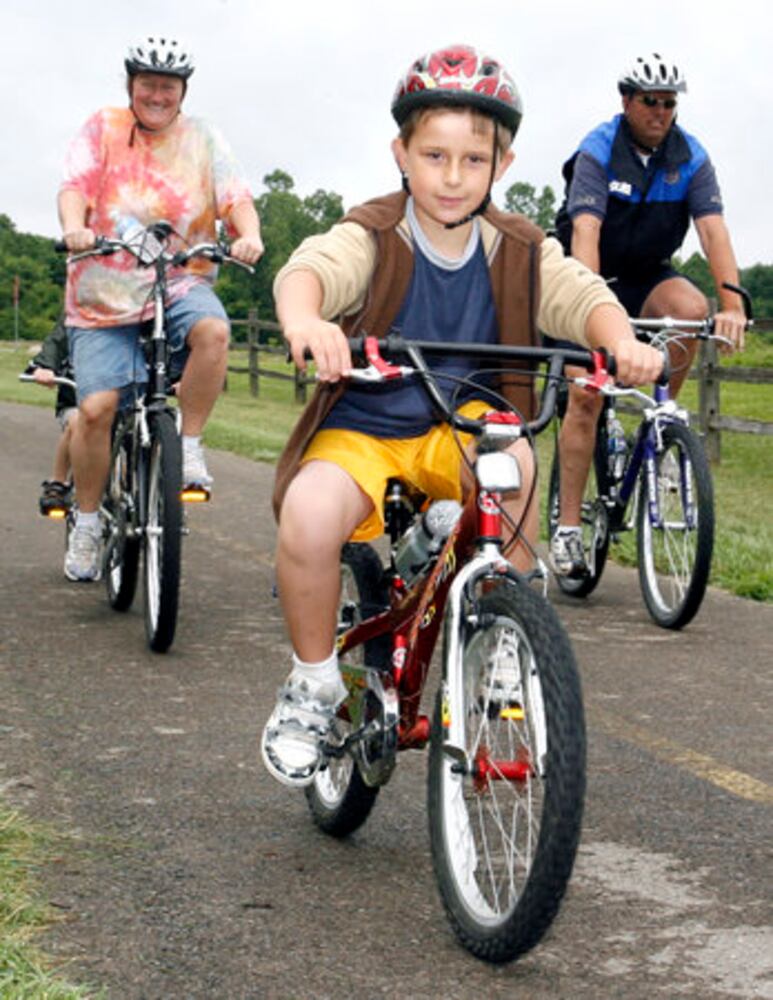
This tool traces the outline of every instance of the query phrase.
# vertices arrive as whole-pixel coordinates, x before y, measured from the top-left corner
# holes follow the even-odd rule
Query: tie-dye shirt
[[[144,225],[166,219],[188,244],[215,240],[217,219],[227,222],[235,205],[252,198],[235,157],[220,132],[202,120],[181,115],[163,132],[152,133],[136,128],[130,145],[135,119],[130,109],[106,108],[91,116],[69,145],[61,191],[76,190],[87,202],[86,225],[99,235],[116,236],[121,225],[134,218]],[[138,267],[136,258],[124,251],[111,256],[85,259],[68,267],[66,298],[66,324],[85,328],[124,325],[149,317],[153,309],[147,298],[155,276],[152,268]],[[183,269],[169,270],[169,300],[179,299],[198,281],[214,282],[217,269],[212,263],[200,258]]]

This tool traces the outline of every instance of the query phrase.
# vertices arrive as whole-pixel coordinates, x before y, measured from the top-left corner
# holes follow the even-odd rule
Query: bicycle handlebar
[[[631,318],[630,322],[634,328],[645,332],[649,331],[666,333],[673,331],[676,335],[689,336],[694,339],[706,340],[711,339],[721,340],[731,346],[731,342],[725,338],[714,333],[715,317],[710,316],[700,320],[683,320],[668,316],[659,318]],[[745,329],[750,330],[754,324],[751,298],[747,290],[739,286],[724,281],[723,287],[736,293],[741,297],[746,318]],[[688,335],[685,331],[696,331]]]
[[[68,386],[73,389],[77,388],[74,380],[61,376],[55,376],[52,380],[53,384]],[[18,376],[19,381],[26,382],[34,382],[42,385],[44,384],[35,379],[34,374],[22,373]]]
[[[93,248],[69,254],[68,263],[94,256],[109,256],[120,250],[124,250],[134,255],[142,266],[150,266],[160,259],[166,267],[182,267],[195,257],[203,257],[217,264],[224,263],[234,264],[253,274],[255,268],[231,256],[228,252],[228,248],[219,243],[203,242],[174,253],[167,252],[160,244],[173,232],[168,223],[160,222],[147,226],[144,232],[159,241],[159,251],[146,259],[142,255],[144,242],[128,241],[113,237],[97,236]],[[63,239],[54,243],[55,251],[62,253],[69,253],[69,249]]]
[[[529,434],[538,434],[547,427],[554,414],[559,384],[562,380],[562,368],[567,364],[585,368],[600,385],[616,372],[615,359],[600,351],[593,352],[580,348],[574,349],[516,346],[496,344],[427,342],[403,339],[400,335],[391,334],[384,338],[354,337],[349,342],[352,355],[370,362],[369,369],[354,369],[351,376],[356,381],[383,381],[417,374],[431,400],[445,421],[458,430],[478,436],[482,435],[486,428],[486,419],[474,420],[456,414],[438,389],[437,380],[425,362],[424,355],[440,354],[446,357],[452,355],[502,361],[523,360],[536,364],[549,363],[549,368],[538,414],[535,418],[522,425]],[[407,358],[411,364],[407,366],[390,365],[381,355],[382,350],[387,356]],[[357,373],[371,372],[365,375]]]

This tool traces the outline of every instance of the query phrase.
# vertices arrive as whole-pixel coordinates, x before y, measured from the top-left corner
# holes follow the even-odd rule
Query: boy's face
[[[467,111],[441,110],[427,114],[418,122],[407,145],[399,138],[393,141],[392,149],[400,168],[407,177],[414,200],[417,216],[426,229],[458,221],[478,208],[487,193],[492,176],[492,162],[494,155],[494,126],[492,121],[475,116]],[[513,150],[498,158],[493,179],[498,181],[513,160]]]

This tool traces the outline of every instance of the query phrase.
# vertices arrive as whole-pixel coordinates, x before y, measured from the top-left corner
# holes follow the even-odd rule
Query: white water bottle
[[[462,511],[461,505],[455,500],[440,500],[433,503],[428,509],[399,540],[394,555],[395,568],[406,585],[410,586],[420,576],[431,560],[439,551],[458,521]]]
[[[116,225],[116,230],[120,239],[131,246],[131,250],[142,264],[151,264],[162,252],[163,247],[153,233],[149,231],[134,216],[121,216]]]

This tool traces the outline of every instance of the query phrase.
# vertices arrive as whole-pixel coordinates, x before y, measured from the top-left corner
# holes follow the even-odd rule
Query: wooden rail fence
[[[698,381],[698,412],[691,415],[695,427],[703,437],[708,458],[712,463],[719,463],[721,455],[721,434],[722,430],[760,435],[773,435],[773,421],[749,420],[722,414],[720,410],[720,388],[722,381],[751,384],[773,384],[773,369],[741,366],[721,367],[716,342],[703,342],[696,362],[688,378]],[[247,365],[228,365],[228,373],[245,373],[249,375],[250,391],[253,396],[258,397],[261,376],[294,382],[294,397],[297,403],[306,403],[307,387],[313,380],[308,378],[296,367],[286,373],[260,367],[260,354],[286,355],[286,348],[261,341],[261,331],[275,336],[280,330],[279,323],[259,318],[255,310],[250,310],[247,319],[235,319],[231,321],[233,327],[246,329],[246,341],[231,343],[231,352],[247,352]],[[765,330],[773,329],[773,319],[755,320],[755,328]]]

